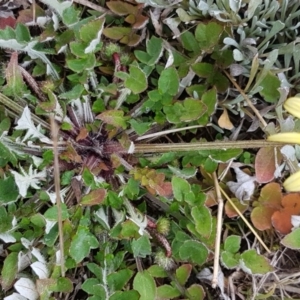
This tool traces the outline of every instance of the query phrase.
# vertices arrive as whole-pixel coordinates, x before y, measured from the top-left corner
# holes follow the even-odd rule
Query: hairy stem
[[[274,147],[279,147],[285,145],[285,143],[272,142],[264,140],[246,140],[242,141],[224,141],[208,142],[186,143],[162,144],[135,144],[135,147],[133,153],[158,153],[188,151],[212,150],[219,149],[239,149],[237,148],[244,149],[251,148]]]

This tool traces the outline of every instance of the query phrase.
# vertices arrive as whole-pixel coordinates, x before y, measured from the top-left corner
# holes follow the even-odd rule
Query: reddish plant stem
[[[150,219],[149,218],[147,215],[147,227],[150,228],[156,229],[157,226],[155,222],[154,222]]]
[[[165,236],[164,236],[156,231],[156,229],[152,228],[147,226],[147,229],[151,236],[155,238],[165,250],[166,257],[170,258],[172,254],[171,246],[170,245],[168,241]]]
[[[115,52],[115,54],[114,52],[112,56],[114,63],[115,67],[114,69],[114,73],[118,72],[119,71],[120,71],[122,66],[121,65],[119,53]],[[113,83],[117,83],[119,80],[115,75],[113,78]]]

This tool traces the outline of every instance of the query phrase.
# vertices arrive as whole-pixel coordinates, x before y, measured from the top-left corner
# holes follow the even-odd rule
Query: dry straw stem
[[[217,226],[217,227],[215,243],[214,264],[213,270],[212,285],[213,288],[216,288],[218,284],[219,262],[220,251],[221,235],[223,219],[223,214],[224,202],[222,197],[218,180],[216,173],[217,172],[213,172],[213,179],[217,198],[218,204]]]
[[[207,150],[220,149],[248,149],[252,148],[273,147],[281,147],[287,143],[281,142],[271,142],[264,140],[245,140],[243,141],[227,141],[205,142],[188,143],[160,144],[135,144],[133,153],[158,153],[175,152],[175,151],[179,152]]]
[[[56,197],[57,212],[58,218],[59,237],[60,247],[60,256],[61,272],[63,278],[65,275],[64,248],[64,240],[63,233],[62,214],[61,204],[60,191],[60,177],[59,162],[58,155],[59,157],[58,148],[58,127],[56,123],[55,122],[54,117],[52,114],[50,117],[51,129],[53,145],[54,161],[54,181]]]

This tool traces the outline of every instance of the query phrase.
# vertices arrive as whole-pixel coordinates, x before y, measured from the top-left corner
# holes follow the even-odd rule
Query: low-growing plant
[[[289,162],[290,167],[298,165],[294,147],[286,146],[279,150],[275,147],[283,144],[265,140],[265,136],[280,131],[297,130],[297,121],[286,115],[282,107],[291,86],[297,92],[298,67],[290,69],[290,62],[298,62],[294,30],[299,22],[296,2],[276,1],[262,3],[251,1],[99,1],[98,4],[88,3],[92,9],[82,10],[82,1],[35,1],[27,8],[21,9],[16,20],[13,13],[7,17],[0,16],[0,50],[7,55],[8,61],[3,60],[3,77],[1,78],[0,108],[0,239],[2,240],[1,282],[4,299],[204,299],[205,297],[229,299],[229,290],[224,287],[224,275],[242,270],[248,276],[271,276],[276,268],[266,256],[276,233],[289,234],[281,241],[284,247],[298,249],[299,245],[292,240],[298,238],[297,229],[291,233],[293,215],[298,215],[298,195],[282,195],[280,184],[274,181],[284,176],[288,169],[282,158]],[[270,292],[262,286],[253,295]],[[265,229],[272,234],[267,239],[262,240]],[[251,285],[245,281],[245,295]],[[294,160],[287,147],[294,149]],[[223,197],[226,198],[223,218]],[[284,16],[290,14],[284,25]],[[213,273],[207,268],[214,265]]]

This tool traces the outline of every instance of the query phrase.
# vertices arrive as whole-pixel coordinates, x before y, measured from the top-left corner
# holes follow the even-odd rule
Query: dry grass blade
[[[217,177],[216,172],[214,172],[213,175],[213,179],[217,197],[218,205],[217,226],[216,238],[215,242],[215,246],[214,263],[213,269],[212,288],[216,288],[218,284],[219,263],[220,250],[221,236],[223,220],[223,214],[224,202],[221,193],[220,188]]]
[[[59,237],[60,245],[60,256],[61,272],[63,278],[65,275],[64,248],[63,225],[62,222],[62,210],[61,206],[60,189],[60,172],[59,168],[58,151],[58,128],[53,115],[50,116],[51,128],[52,138],[53,142],[54,162],[54,181],[56,197],[57,212],[58,218]]]

